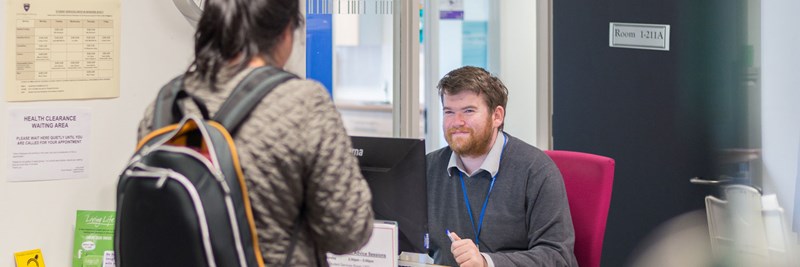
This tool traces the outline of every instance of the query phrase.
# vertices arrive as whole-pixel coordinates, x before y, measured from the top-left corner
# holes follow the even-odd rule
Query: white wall
[[[75,215],[76,210],[114,210],[117,176],[135,147],[137,125],[147,104],[154,98],[157,91],[167,80],[184,71],[191,58],[193,30],[170,1],[141,1],[127,0],[122,2],[121,20],[120,97],[115,99],[71,101],[19,102],[6,102],[5,93],[0,93],[0,132],[0,187],[0,266],[14,266],[13,252],[41,248],[48,266],[70,266]],[[7,153],[8,119],[8,109],[14,107],[87,107],[91,109],[90,156],[88,170],[89,179],[14,183],[7,182],[5,177],[8,167]],[[6,15],[6,1],[0,3],[0,14]],[[0,27],[0,36],[5,36],[6,26]],[[0,45],[5,58],[5,39]],[[8,78],[5,72],[0,72],[0,80]],[[0,82],[0,91],[5,91],[4,84]]]
[[[795,202],[795,186],[798,176],[798,153],[800,153],[800,87],[800,74],[800,50],[800,31],[796,31],[796,25],[800,25],[800,1],[792,0],[763,0],[762,5],[761,43],[762,47],[762,140],[764,165],[764,194],[777,194],[780,203],[786,213],[786,218],[791,222],[794,206],[800,204]]]
[[[536,11],[536,1],[524,0],[505,0],[499,1],[500,25],[500,69],[499,77],[509,89],[509,99],[507,107],[505,130],[511,134],[529,143],[544,149],[543,144],[537,144],[537,104],[536,97],[537,73],[536,38],[537,34]]]
[[[490,70],[500,78],[509,90],[509,100],[507,105],[505,131],[531,144],[544,148],[546,144],[537,144],[537,121],[536,86],[537,82],[536,73],[537,67],[536,44],[536,1],[524,0],[505,0],[492,3],[485,1],[465,1],[465,20],[493,20],[489,18],[490,14],[486,10],[490,9],[489,5],[499,5],[498,17],[495,21],[499,23],[499,49],[499,70]],[[442,20],[439,23],[439,74],[436,84],[440,78],[450,71],[461,66],[462,40],[462,21]],[[429,104],[430,110],[441,112],[441,108],[437,98],[435,103]],[[441,146],[447,145],[442,136],[440,142]],[[489,30],[496,29],[490,25]],[[482,10],[483,14],[474,10]]]

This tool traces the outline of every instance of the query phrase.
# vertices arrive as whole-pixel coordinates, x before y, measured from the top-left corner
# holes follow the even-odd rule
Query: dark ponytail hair
[[[195,58],[186,73],[186,78],[192,74],[198,75],[200,79],[210,84],[212,90],[216,90],[217,73],[234,59],[239,61],[235,68],[237,72],[245,69],[253,58],[264,55],[270,57],[275,47],[283,39],[282,32],[290,25],[295,28],[300,27],[303,23],[303,18],[300,12],[298,0],[206,0],[203,14],[197,25],[197,30],[195,34]],[[271,64],[272,59],[267,58],[267,64]]]

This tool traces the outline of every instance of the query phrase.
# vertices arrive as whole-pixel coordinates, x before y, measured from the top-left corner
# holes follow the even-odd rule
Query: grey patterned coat
[[[307,80],[295,79],[280,85],[267,95],[243,123],[234,137],[252,204],[260,247],[267,267],[283,264],[290,239],[290,233],[296,218],[303,208],[305,227],[299,231],[299,238],[293,254],[290,266],[327,266],[325,252],[340,254],[355,251],[366,243],[372,231],[371,193],[359,170],[356,158],[350,153],[351,144],[340,117],[327,92],[321,84]],[[203,99],[212,116],[235,86],[251,69],[247,69],[235,75],[228,75],[225,70],[218,75],[217,91],[212,92],[208,86],[197,79],[188,79],[185,86],[189,92]],[[138,135],[139,141],[151,131],[153,103],[151,102],[139,127]]]

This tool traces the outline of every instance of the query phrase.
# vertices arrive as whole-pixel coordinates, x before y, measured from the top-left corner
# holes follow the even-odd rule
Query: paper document
[[[375,221],[371,238],[365,246],[353,253],[342,255],[337,255],[328,253],[328,262],[330,266],[341,267],[375,267],[398,266],[398,227],[396,222],[380,221]]]
[[[3,159],[8,159],[8,165],[7,180],[15,182],[45,180],[74,179],[88,177],[89,152],[90,146],[89,138],[91,121],[89,108],[14,108],[10,110],[9,122],[7,126],[9,151],[4,151]]]
[[[65,99],[110,98],[119,96],[120,4],[120,0],[79,0],[75,1],[49,0],[8,0],[5,17],[6,32],[5,71],[6,69],[5,93],[8,101],[27,101]]]

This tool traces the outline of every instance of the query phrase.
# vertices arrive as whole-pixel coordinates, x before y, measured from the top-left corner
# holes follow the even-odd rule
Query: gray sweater
[[[239,128],[234,140],[240,159],[254,214],[260,248],[267,266],[276,266],[284,262],[292,225],[303,207],[305,226],[300,232],[290,266],[327,266],[325,251],[340,254],[355,251],[367,242],[372,232],[371,193],[359,170],[356,158],[350,153],[351,143],[340,117],[327,92],[321,84],[309,80],[295,79],[278,86],[266,96]],[[234,87],[251,69],[235,74],[223,71],[219,76],[218,91],[210,91],[209,86],[196,79],[189,79],[186,83],[187,90],[204,100],[212,116]],[[147,109],[139,128],[139,139],[151,131],[153,103]],[[196,112],[192,105],[187,105],[190,112]]]
[[[480,235],[480,251],[488,254],[496,266],[577,266],[573,251],[574,233],[563,180],[555,164],[540,150],[510,135],[503,153],[496,179],[486,210]],[[457,266],[450,249],[451,242],[445,234],[446,229],[457,233],[463,239],[476,239],[465,203],[457,168],[447,169],[452,150],[447,146],[427,155],[427,170],[431,251],[437,264]],[[491,180],[490,174],[483,170],[472,177],[463,174],[476,226]]]

